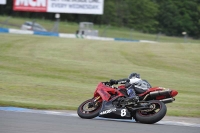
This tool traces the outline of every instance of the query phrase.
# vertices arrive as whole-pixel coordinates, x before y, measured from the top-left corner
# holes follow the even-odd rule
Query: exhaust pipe
[[[170,96],[170,94],[171,90],[165,90],[163,91],[157,91],[151,92],[149,93],[151,97],[162,96],[162,95],[166,96]]]
[[[174,100],[175,102],[175,98],[169,98],[165,99],[159,100],[166,104],[169,103],[173,102]]]

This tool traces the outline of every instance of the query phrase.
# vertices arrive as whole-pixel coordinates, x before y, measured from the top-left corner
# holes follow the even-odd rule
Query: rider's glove
[[[111,79],[110,82],[111,85],[116,84],[118,84],[117,80],[115,80]]]

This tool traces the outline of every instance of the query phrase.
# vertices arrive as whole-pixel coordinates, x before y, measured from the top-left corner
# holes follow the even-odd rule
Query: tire
[[[154,100],[150,101],[147,101],[151,103],[150,107],[151,106],[153,106],[155,109],[151,110],[152,109],[148,110],[140,110],[136,111],[136,119],[141,123],[147,124],[151,124],[155,123],[159,121],[166,115],[167,109],[166,105],[162,102],[158,100]],[[159,109],[157,112],[156,108],[157,109]]]
[[[98,116],[101,109],[102,103],[98,103],[97,106],[89,108],[88,109],[88,104],[92,102],[90,101],[93,101],[93,99],[89,99],[87,100],[81,104],[78,108],[77,113],[79,117],[86,119],[90,119],[94,118]]]

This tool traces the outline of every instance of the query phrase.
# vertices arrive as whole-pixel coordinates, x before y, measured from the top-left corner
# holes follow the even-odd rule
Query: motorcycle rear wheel
[[[137,121],[141,122],[139,123],[151,124],[155,123],[159,121],[166,115],[167,109],[166,105],[162,102],[158,100],[152,100],[147,102],[151,103],[150,105],[150,109],[142,110],[140,110],[136,111],[136,117]]]
[[[94,118],[98,116],[101,108],[102,103],[96,103],[96,105],[92,107],[89,106],[89,103],[93,102],[93,99],[89,99],[85,101],[78,107],[77,113],[79,117],[86,119],[90,119]]]

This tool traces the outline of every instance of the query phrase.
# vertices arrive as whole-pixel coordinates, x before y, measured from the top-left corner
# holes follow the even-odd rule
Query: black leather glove
[[[125,81],[129,83],[130,81],[130,79],[128,79]]]
[[[117,80],[115,80],[111,79],[110,82],[111,85],[116,84],[118,84]]]

